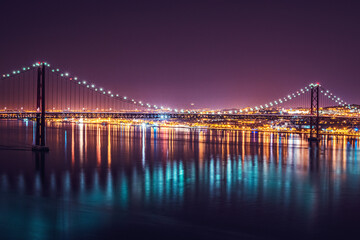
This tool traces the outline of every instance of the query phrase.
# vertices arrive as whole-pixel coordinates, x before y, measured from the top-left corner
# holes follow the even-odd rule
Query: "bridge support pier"
[[[320,141],[319,128],[319,84],[316,84],[315,86],[311,88],[311,97],[310,115],[311,113],[310,120],[310,135],[308,139],[309,143],[314,142],[318,143]],[[315,114],[315,118],[314,116]]]
[[[45,98],[45,64],[42,63],[39,67],[38,69],[37,88],[37,103],[36,124],[36,135],[35,144],[32,149],[34,151],[42,151],[44,152],[49,151],[49,148],[45,146],[46,141],[45,132],[46,123],[45,120],[45,103],[46,105]]]

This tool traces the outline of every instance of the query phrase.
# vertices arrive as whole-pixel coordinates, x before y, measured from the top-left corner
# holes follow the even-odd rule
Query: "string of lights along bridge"
[[[280,109],[284,107],[296,109],[308,109],[308,114],[310,114],[311,97],[309,97],[311,90],[318,87],[320,97],[319,101],[322,108],[336,106],[346,108],[355,112],[360,111],[357,107],[350,104],[327,89],[323,87],[318,83],[312,83],[305,87],[270,102],[261,105],[239,109],[221,110],[214,110],[174,109],[143,102],[129,97],[123,96],[111,90],[107,90],[94,84],[79,78],[52,66],[45,62],[38,62],[29,67],[24,67],[6,74],[1,74],[0,89],[0,112],[38,112],[38,88],[39,68],[43,68],[45,72],[45,87],[46,107],[45,111],[49,113],[74,112],[160,112],[187,113],[236,114],[253,114],[266,112],[272,109]]]

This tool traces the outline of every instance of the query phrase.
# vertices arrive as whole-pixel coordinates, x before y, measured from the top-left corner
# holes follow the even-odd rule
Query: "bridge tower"
[[[46,142],[45,133],[45,124],[46,126],[45,117],[45,113],[46,115],[45,108],[46,104],[45,97],[45,65],[46,64],[42,63],[39,66],[38,70],[37,83],[37,103],[36,124],[36,133],[35,146],[32,147],[33,151],[49,151],[49,148],[45,146],[45,140]]]
[[[318,142],[319,140],[319,89],[320,85],[317,83],[311,88],[310,115],[311,113],[310,120],[310,133],[309,142]],[[315,118],[314,116],[315,114]]]

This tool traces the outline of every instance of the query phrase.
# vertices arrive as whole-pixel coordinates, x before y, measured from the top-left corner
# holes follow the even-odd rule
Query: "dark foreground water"
[[[47,130],[47,139],[50,152],[43,155],[28,151],[34,139],[32,122],[19,121],[0,121],[0,239],[344,239],[350,237],[357,239],[360,235],[360,185],[359,140],[354,138],[336,137],[324,139],[320,149],[309,148],[305,136],[286,134],[213,130],[159,128],[136,126],[111,126],[76,124],[50,124]]]

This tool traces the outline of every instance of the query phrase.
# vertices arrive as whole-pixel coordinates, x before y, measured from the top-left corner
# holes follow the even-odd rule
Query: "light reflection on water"
[[[0,192],[0,232],[9,238],[34,238],[43,239],[87,237],[94,238],[126,234],[132,238],[139,237],[143,234],[155,234],[159,238],[205,238],[214,239],[247,237],[264,238],[307,238],[344,236],[355,231],[355,222],[360,212],[358,204],[360,197],[359,142],[357,138],[341,137],[324,137],[319,148],[309,148],[305,135],[197,129],[181,129],[123,125],[49,124],[47,130],[47,141],[51,152],[42,155],[27,151],[10,151],[6,146],[21,146],[32,142],[34,129],[31,122],[25,124],[20,121],[1,121],[0,126],[1,131]]]

